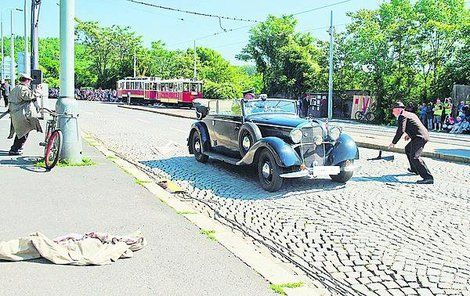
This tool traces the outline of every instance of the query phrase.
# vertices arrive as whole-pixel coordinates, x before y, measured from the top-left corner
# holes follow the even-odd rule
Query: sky
[[[196,45],[212,48],[220,52],[223,57],[236,64],[244,64],[235,58],[247,42],[250,28],[255,23],[223,20],[220,26],[218,18],[210,18],[163,10],[134,3],[124,0],[76,0],[76,17],[85,21],[97,21],[104,26],[118,25],[131,27],[137,34],[142,36],[145,43],[148,47],[152,41],[163,40],[170,49],[185,49],[193,46],[193,40],[197,38]],[[345,0],[298,0],[292,1],[270,0],[239,0],[235,1],[221,0],[139,0],[145,2],[181,9],[238,18],[262,21],[270,14],[279,16],[317,8],[344,1]],[[376,9],[383,0],[349,0],[334,6],[300,14],[296,16],[298,22],[297,31],[308,31],[317,38],[324,40],[328,40],[327,27],[330,21],[330,11],[334,12],[334,22],[337,30],[344,30],[346,25],[350,20],[345,13],[352,11],[356,11],[361,8]],[[59,37],[59,0],[42,0],[39,30],[40,37]],[[23,8],[25,0],[0,0],[0,13],[3,17],[4,29],[4,34],[10,34],[10,9],[16,7]],[[14,28],[15,34],[23,35],[23,14],[17,11],[14,15]],[[224,32],[222,28],[228,30],[245,26],[247,27],[229,32],[207,37],[216,33]]]

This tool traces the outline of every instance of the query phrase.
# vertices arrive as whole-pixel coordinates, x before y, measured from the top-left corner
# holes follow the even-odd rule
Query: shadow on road
[[[38,173],[43,173],[47,171],[43,168],[37,167],[35,167],[35,163],[39,160],[40,160],[40,157],[25,156],[22,156],[18,157],[14,157],[7,159],[0,159],[0,167],[4,166],[7,167],[18,167],[25,170]],[[0,157],[3,156],[8,156],[8,151],[6,151],[0,150]]]
[[[317,191],[324,191],[339,190],[344,188],[344,184],[335,183],[328,178],[315,180],[307,179],[291,179],[285,180],[284,185],[279,192],[271,193],[263,190],[258,181],[258,177],[255,169],[251,167],[234,166],[213,160],[205,164],[199,163],[192,157],[173,157],[169,159],[141,161],[142,164],[150,168],[158,170],[166,174],[174,180],[183,181],[189,181],[194,188],[201,190],[208,190],[219,197],[246,200],[273,199],[283,198],[304,192],[313,193]]]
[[[372,181],[386,183],[390,183],[411,184],[416,184],[416,182],[400,180],[397,177],[413,176],[415,174],[408,173],[410,174],[393,174],[377,176],[369,176],[357,177],[353,177],[352,180],[356,182],[368,182]]]

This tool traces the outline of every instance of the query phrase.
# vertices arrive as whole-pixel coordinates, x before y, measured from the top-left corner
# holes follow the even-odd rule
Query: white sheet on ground
[[[129,258],[133,256],[133,252],[141,249],[147,244],[145,239],[141,232],[137,231],[130,235],[126,236],[115,236],[104,233],[92,232],[83,235],[75,234],[70,234],[62,236],[52,240],[39,232],[34,233],[26,237],[3,242],[0,241],[0,260],[13,261],[21,261],[41,258],[44,258],[56,264],[84,265],[104,265],[109,264],[121,258]]]

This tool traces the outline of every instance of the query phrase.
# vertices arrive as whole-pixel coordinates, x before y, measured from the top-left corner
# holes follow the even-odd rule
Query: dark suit
[[[425,145],[429,140],[429,135],[428,131],[417,116],[416,114],[404,110],[399,116],[397,121],[398,127],[396,134],[392,142],[395,145],[405,132],[410,138],[410,142],[405,147],[405,152],[409,161],[411,170],[416,172],[424,179],[434,179],[421,157],[421,155]]]

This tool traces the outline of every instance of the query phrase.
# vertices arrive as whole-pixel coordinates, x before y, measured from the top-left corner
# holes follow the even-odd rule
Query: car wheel
[[[252,123],[246,123],[241,127],[238,138],[238,142],[240,154],[243,158],[245,156],[253,145],[262,138],[262,137],[261,133],[256,125]]]
[[[282,186],[284,181],[282,177],[279,176],[282,174],[282,168],[278,166],[275,160],[273,154],[268,150],[266,149],[261,152],[258,163],[258,174],[261,185],[263,189],[270,192],[274,192],[279,190]]]
[[[202,142],[198,131],[195,131],[193,134],[191,143],[192,147],[192,150],[197,161],[202,162],[200,163],[205,163],[207,162],[209,157],[206,155],[202,153]]]
[[[246,155],[246,154],[249,150],[253,144],[253,138],[250,133],[246,130],[242,133],[242,134],[240,138],[240,142],[239,144],[241,151],[240,151],[242,156]]]
[[[333,181],[341,183],[345,183],[352,178],[353,174],[353,171],[347,171],[341,170],[339,174],[337,175],[330,175],[330,177]],[[341,169],[345,169],[343,168],[349,165],[351,165],[355,162],[352,160],[347,160],[340,163],[340,164]]]

